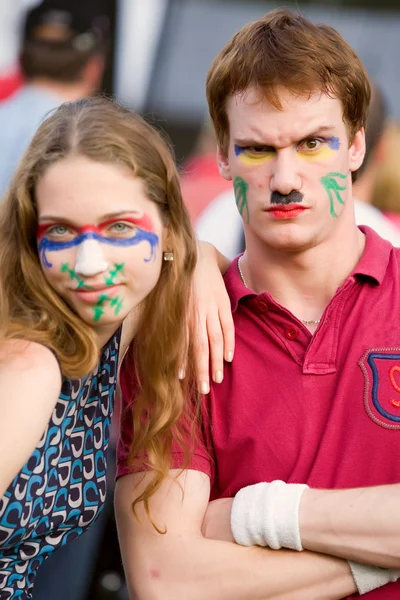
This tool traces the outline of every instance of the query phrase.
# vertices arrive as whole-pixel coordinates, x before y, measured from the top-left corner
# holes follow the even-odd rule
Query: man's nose
[[[272,166],[272,176],[270,182],[271,191],[275,191],[279,192],[283,195],[287,195],[294,190],[298,191],[301,187],[301,179],[297,170],[298,166],[295,158],[291,152],[283,153],[278,152]]]
[[[79,274],[87,277],[96,275],[102,273],[108,269],[109,265],[107,261],[104,258],[101,245],[97,240],[91,239],[82,242],[78,247],[76,258],[75,271]]]

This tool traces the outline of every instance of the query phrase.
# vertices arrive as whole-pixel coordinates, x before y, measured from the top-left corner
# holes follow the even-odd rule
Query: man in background
[[[36,130],[48,112],[55,108],[64,101],[70,101],[93,94],[101,85],[105,67],[109,29],[108,18],[102,8],[102,0],[43,0],[27,13],[23,31],[23,38],[20,59],[20,64],[25,83],[18,91],[0,105],[0,129],[2,133],[0,148],[0,198],[4,195],[14,172],[22,155],[28,146]]]

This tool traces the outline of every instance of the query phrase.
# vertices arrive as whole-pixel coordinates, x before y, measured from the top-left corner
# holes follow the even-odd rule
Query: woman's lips
[[[97,303],[100,299],[102,295],[108,298],[112,298],[116,296],[121,286],[120,284],[115,284],[117,285],[107,286],[93,290],[75,289],[73,291],[79,299],[85,302],[90,303]]]

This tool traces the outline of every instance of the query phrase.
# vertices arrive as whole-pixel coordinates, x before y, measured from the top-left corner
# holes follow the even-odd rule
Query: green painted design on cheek
[[[114,297],[109,297],[106,293],[102,293],[100,297],[96,304],[93,308],[93,318],[94,322],[98,322],[104,313],[104,304],[109,303],[114,312],[114,315],[117,316],[121,310],[123,306],[123,299],[118,296]],[[119,273],[122,273],[126,263],[115,263],[114,266],[104,278],[106,285],[111,286],[115,284],[115,280]]]
[[[335,198],[340,204],[344,205],[344,201],[341,196],[340,191],[346,190],[346,186],[340,186],[338,182],[335,178],[346,179],[346,175],[341,173],[331,172],[324,176],[320,180],[326,191],[328,195],[330,202],[330,213],[335,219],[339,215],[337,215],[334,208],[334,204]]]
[[[114,266],[114,269],[111,269],[107,275],[105,277],[105,281],[106,285],[114,285],[115,281],[115,279],[121,271],[122,273],[125,266],[125,263],[117,264],[117,262]]]
[[[64,273],[68,273],[68,276],[69,274],[71,280],[76,280],[77,282],[77,289],[79,289],[92,290],[93,288],[85,284],[83,280],[74,270],[69,267],[68,263],[63,263],[61,266],[61,272]]]
[[[236,177],[233,182],[234,188],[235,199],[237,207],[242,218],[245,210],[247,214],[247,223],[249,223],[249,212],[247,200],[247,196],[248,184],[240,177]]]

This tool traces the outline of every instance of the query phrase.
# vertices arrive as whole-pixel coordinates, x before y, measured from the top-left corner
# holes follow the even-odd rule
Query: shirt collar
[[[226,288],[231,301],[231,307],[232,313],[235,313],[239,302],[243,297],[252,295],[254,296],[258,295],[255,292],[245,286],[242,281],[239,273],[238,266],[238,261],[242,254],[233,259],[230,266],[225,275],[224,278]]]
[[[359,229],[366,235],[366,241],[364,251],[359,261],[351,275],[354,276],[364,276],[374,280],[379,285],[383,282],[389,262],[391,252],[393,248],[392,244],[388,241],[382,238],[372,229],[366,226],[360,226]]]
[[[391,251],[393,248],[392,244],[380,237],[377,233],[367,226],[362,226],[358,228],[366,235],[366,242],[364,251],[359,262],[351,274],[351,276],[364,276],[374,280],[379,285],[382,283],[386,273]],[[225,284],[231,301],[231,309],[234,314],[241,299],[246,296],[257,296],[255,292],[245,286],[241,280],[238,268],[238,261],[241,255],[232,260],[232,262],[224,277]]]

